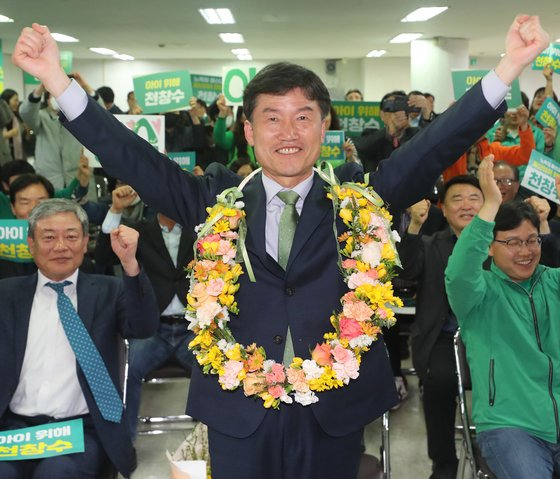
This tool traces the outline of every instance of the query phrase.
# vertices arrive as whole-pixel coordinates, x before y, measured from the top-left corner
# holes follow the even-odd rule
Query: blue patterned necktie
[[[278,192],[277,195],[285,204],[284,208],[280,217],[278,228],[278,264],[285,270],[287,266],[290,253],[299,217],[296,207],[297,201],[300,197],[298,193],[291,190]],[[283,364],[288,368],[295,355],[290,328],[288,327],[286,338],[285,347],[283,355]]]
[[[57,293],[57,306],[61,322],[68,340],[84,374],[97,405],[104,419],[111,422],[120,423],[123,409],[123,403],[108,372],[104,362],[72,303],[70,299],[64,292],[64,287],[71,284],[70,280],[59,283],[45,283]]]

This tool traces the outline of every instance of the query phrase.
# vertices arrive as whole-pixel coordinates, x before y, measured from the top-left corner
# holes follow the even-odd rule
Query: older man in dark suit
[[[44,201],[33,210],[29,218],[29,247],[39,271],[30,276],[7,279],[0,282],[0,302],[3,311],[0,320],[0,353],[3,365],[0,386],[0,429],[15,429],[79,417],[84,420],[85,452],[39,460],[0,462],[0,477],[6,479],[30,477],[35,478],[96,478],[109,460],[127,478],[134,468],[135,460],[122,401],[122,390],[119,379],[120,368],[119,345],[121,338],[151,336],[157,327],[158,314],[155,296],[147,278],[141,270],[135,256],[139,233],[123,226],[112,234],[112,245],[123,266],[125,274],[122,279],[84,274],[78,271],[88,244],[88,227],[87,216],[80,206],[70,200],[54,199]]]
[[[267,357],[281,363],[285,351],[291,347],[303,359],[329,329],[329,317],[340,305],[340,299],[348,290],[337,265],[338,246],[333,234],[333,203],[325,197],[325,183],[312,169],[318,159],[330,104],[328,89],[314,73],[302,67],[284,63],[266,66],[249,84],[244,93],[245,135],[263,169],[243,190],[247,224],[246,248],[257,281],[253,283],[243,274],[236,298],[240,311],[229,324],[237,342],[244,344],[256,343],[265,348]],[[215,377],[204,376],[199,368],[193,370],[187,412],[208,424],[213,478],[323,478],[356,477],[363,427],[397,402],[394,382],[383,343],[377,341],[362,358],[359,377],[344,388],[321,393],[320,401],[310,406],[282,406],[279,411],[264,409],[261,403],[245,397],[243,391],[223,391]],[[60,70],[57,46],[47,28],[36,24],[23,31],[13,54],[14,63],[43,80],[58,102],[68,121],[64,125],[91,150],[97,154],[108,173],[122,179],[136,189],[144,200],[187,228],[204,221],[207,206],[214,204],[216,194],[240,183],[240,178],[221,167],[211,165],[203,178],[184,174],[179,168],[97,106]],[[397,209],[403,209],[427,195],[441,171],[479,137],[505,109],[503,101],[508,86],[549,42],[536,17],[519,16],[509,30],[506,54],[496,69],[460,101],[381,164],[369,182],[381,196]],[[279,264],[279,224],[285,205],[279,194],[290,189],[300,197],[292,207],[300,216],[286,264]],[[361,168],[350,163],[339,170],[341,181],[358,181],[363,178]]]

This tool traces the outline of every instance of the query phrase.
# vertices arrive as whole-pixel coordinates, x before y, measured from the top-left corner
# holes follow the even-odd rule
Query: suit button
[[[273,337],[273,342],[278,345],[282,344],[283,340],[283,337],[281,335],[277,335]]]
[[[286,295],[291,296],[294,294],[295,290],[293,288],[289,287],[288,286],[285,290]]]

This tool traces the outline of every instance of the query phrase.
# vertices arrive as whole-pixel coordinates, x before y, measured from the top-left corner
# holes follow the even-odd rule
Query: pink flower
[[[224,373],[219,376],[219,381],[224,389],[234,389],[239,386],[240,382],[238,378],[238,374],[243,368],[243,363],[239,361],[229,360],[224,364]]]
[[[224,263],[226,263],[235,258],[236,254],[236,250],[232,245],[230,241],[220,240],[218,247],[217,254],[221,255]]]
[[[306,380],[304,371],[300,369],[291,369],[291,368],[287,370],[287,375],[289,383],[293,386],[296,392],[304,393],[310,390]]]
[[[379,279],[378,278],[378,273],[376,269],[369,269],[366,273],[369,277],[375,280]]]
[[[379,238],[382,243],[387,243],[388,241],[388,237],[387,230],[384,228],[377,228],[374,233],[374,235],[378,238]]]
[[[197,265],[198,265],[206,271],[210,271],[211,270],[216,266],[216,262],[215,261],[207,260],[202,260],[197,263]]]
[[[190,293],[192,297],[196,299],[196,307],[199,307],[204,304],[209,302],[211,303],[216,301],[216,299],[208,294],[206,287],[204,283],[196,283],[191,293]]]
[[[214,296],[218,296],[222,293],[225,283],[221,278],[216,278],[218,279],[213,279],[208,282],[206,289],[207,294]]]
[[[215,302],[208,302],[197,308],[196,315],[198,322],[201,327],[206,327],[210,325],[213,320],[222,310],[219,304]]]
[[[357,299],[355,293],[352,291],[350,291],[344,295],[341,300],[343,302],[351,301],[355,301]]]
[[[364,301],[356,301],[352,302],[347,302],[344,304],[343,311],[344,316],[354,319],[358,321],[363,321],[368,319],[372,316],[373,312]]]
[[[270,372],[265,374],[265,377],[268,384],[283,383],[285,380],[285,375],[283,365],[278,363],[274,363],[270,368]]]
[[[342,267],[348,269],[355,268],[357,264],[357,261],[352,259],[346,259],[342,261]]]
[[[360,323],[353,319],[344,317],[341,317],[339,323],[340,333],[340,337],[344,339],[352,339],[363,334],[363,332]]]
[[[234,231],[224,231],[226,232],[221,232],[220,235],[223,238],[230,239],[234,239],[234,240],[238,238],[238,233]]]
[[[348,286],[350,289],[354,289],[364,284],[376,284],[375,280],[367,274],[362,272],[357,272],[349,276],[348,281]]]
[[[317,344],[312,353],[312,359],[318,364],[322,366],[332,365],[331,352],[331,348],[330,344],[326,343],[322,343],[321,345]]]
[[[379,308],[376,312],[378,316],[382,319],[386,319],[387,318],[387,314],[385,309],[381,308]]]
[[[336,373],[338,379],[342,380],[346,384],[348,384],[350,379],[356,379],[359,375],[359,364],[356,358],[353,357],[346,362],[342,363],[338,362],[333,365],[333,369]]]
[[[339,344],[334,348],[332,353],[335,360],[340,363],[345,363],[352,359],[354,357],[353,353]]]
[[[284,388],[280,385],[275,385],[268,388],[268,390],[269,394],[275,398],[279,398],[285,395],[286,393]]]

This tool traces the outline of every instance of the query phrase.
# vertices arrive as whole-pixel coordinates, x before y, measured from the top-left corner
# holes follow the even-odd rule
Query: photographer
[[[365,172],[374,172],[377,168],[380,161],[385,158],[388,158],[391,152],[407,141],[418,132],[419,128],[409,127],[409,114],[414,111],[418,112],[417,107],[409,106],[409,101],[405,91],[394,91],[386,94],[382,99],[380,115],[385,127],[360,138],[356,138],[355,145],[358,152],[358,156],[361,160],[363,164]]]

